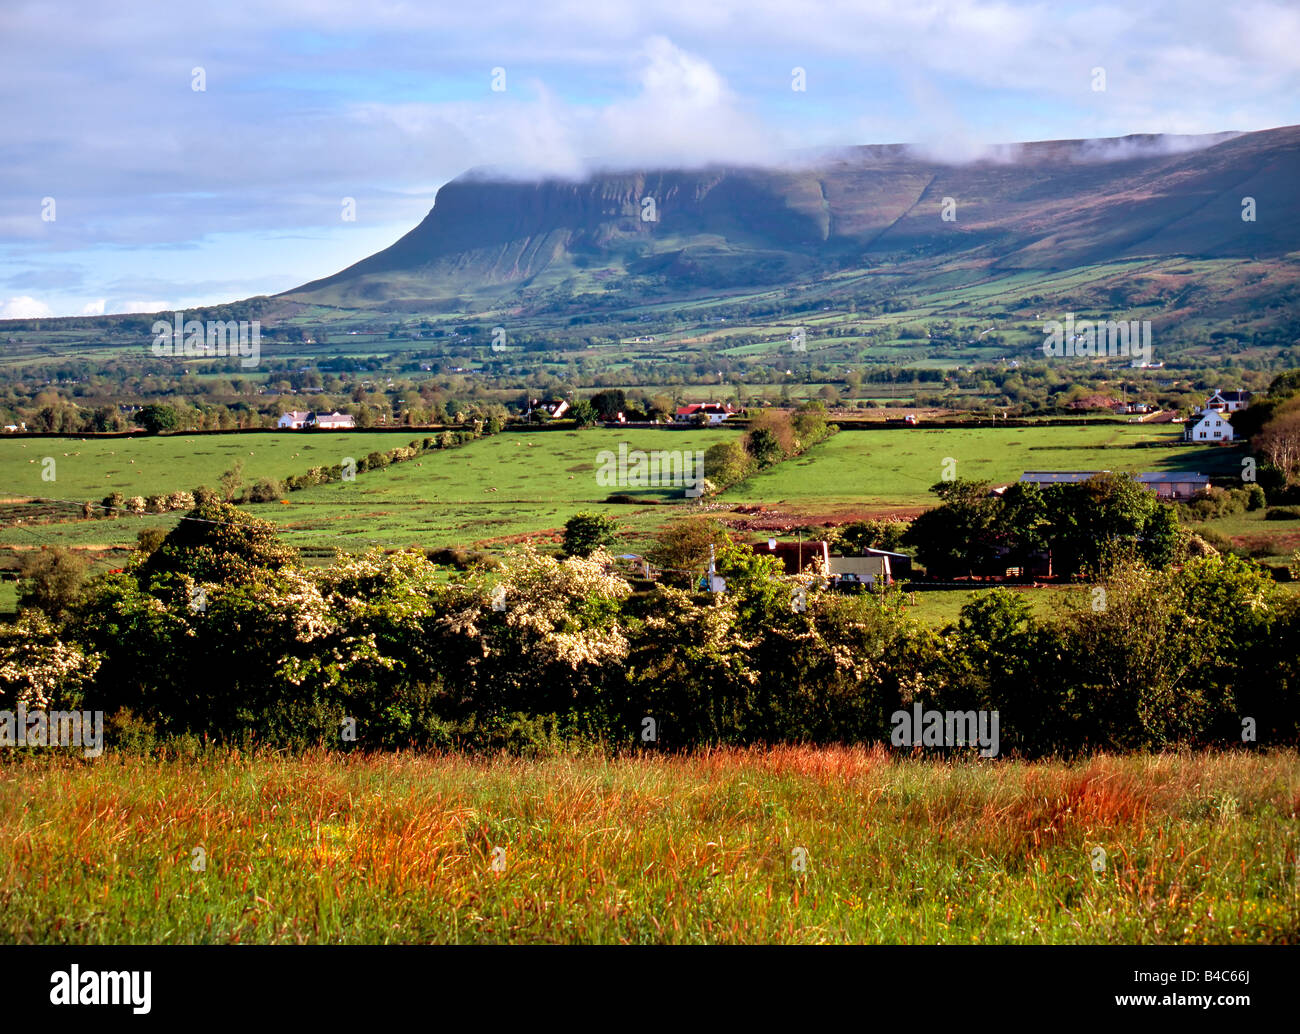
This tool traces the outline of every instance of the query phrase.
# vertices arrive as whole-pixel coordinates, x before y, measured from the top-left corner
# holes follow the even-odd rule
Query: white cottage
[[[1206,409],[1189,421],[1184,430],[1184,440],[1193,443],[1230,442],[1234,439],[1233,429],[1226,414],[1215,410]]]

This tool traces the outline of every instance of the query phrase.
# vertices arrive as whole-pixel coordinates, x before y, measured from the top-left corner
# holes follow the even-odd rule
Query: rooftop
[[[1112,471],[1062,471],[1026,472],[1018,479],[1023,482],[1056,484],[1057,483],[1080,483],[1098,475],[1112,473]],[[1160,483],[1209,482],[1208,476],[1199,473],[1173,471],[1175,472],[1146,472],[1134,475],[1137,481],[1145,484]]]

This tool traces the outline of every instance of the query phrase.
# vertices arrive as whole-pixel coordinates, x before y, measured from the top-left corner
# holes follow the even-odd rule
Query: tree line
[[[777,563],[698,519],[668,526],[659,543],[664,551],[712,549],[726,592],[699,591],[689,579],[646,584],[595,543],[554,557],[525,547],[463,572],[441,566],[419,551],[341,555],[327,567],[307,568],[267,522],[220,500],[206,499],[126,567],[85,581],[52,578],[30,591],[18,621],[0,631],[0,706],[101,709],[116,743],[142,745],[191,737],[296,748],[322,742],[344,749],[431,748],[540,750],[561,740],[601,743],[611,748],[672,750],[717,743],[889,741],[892,713],[917,703],[943,710],[998,710],[1004,754],[1034,755],[1195,745],[1294,744],[1300,731],[1300,607],[1255,564],[1230,555],[1197,556],[1159,570],[1134,553],[1107,557],[1092,592],[1068,594],[1049,617],[1035,613],[1025,597],[1001,588],[974,597],[947,628],[928,627],[908,614],[896,593],[850,596],[821,591],[816,576],[784,577]]]

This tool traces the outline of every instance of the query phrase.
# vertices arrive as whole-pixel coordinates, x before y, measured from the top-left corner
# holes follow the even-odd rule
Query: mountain
[[[396,243],[342,271],[280,295],[285,302],[392,311],[455,311],[496,305],[556,309],[733,294],[760,287],[827,284],[849,271],[897,270],[924,284],[950,278],[1038,276],[1129,260],[1198,259],[1268,264],[1300,250],[1300,126],[1197,137],[1150,136],[1029,143],[995,148],[976,160],[952,164],[906,146],[865,146],[778,168],[728,167],[637,172],[596,172],[579,181],[547,178],[526,182],[476,170],[442,186],[427,217]],[[1243,198],[1254,198],[1255,221],[1243,221]]]

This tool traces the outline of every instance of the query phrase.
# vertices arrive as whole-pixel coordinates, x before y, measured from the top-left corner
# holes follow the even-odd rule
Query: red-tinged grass
[[[537,761],[401,754],[379,756],[210,754],[173,762],[110,754],[92,763],[57,756],[10,758],[0,769],[0,942],[444,942],[645,943],[902,942],[1298,943],[1300,931],[1296,854],[1300,761],[1295,752],[1102,756],[1075,763],[950,762],[900,757],[882,748],[716,750],[678,756],[568,757]],[[806,851],[807,870],[795,869],[796,847]],[[201,872],[191,865],[198,846],[207,854]],[[504,847],[504,871],[492,868]]]

